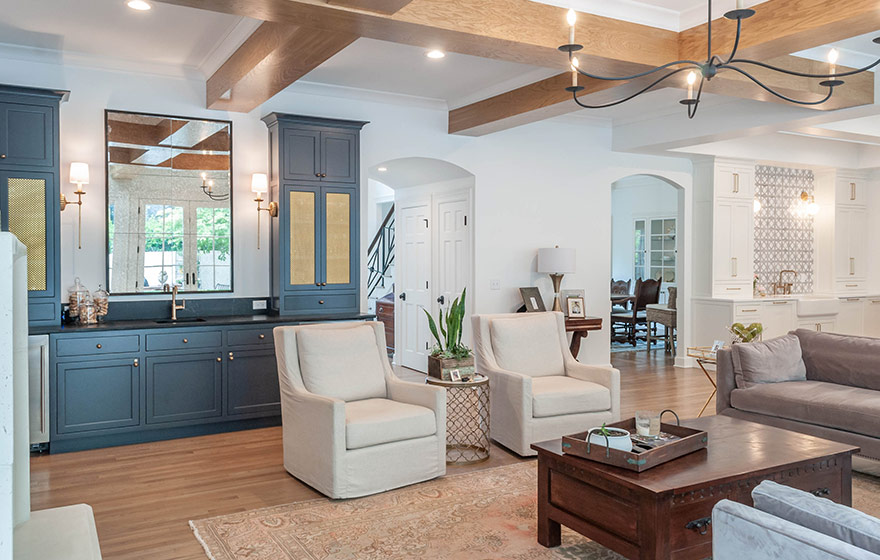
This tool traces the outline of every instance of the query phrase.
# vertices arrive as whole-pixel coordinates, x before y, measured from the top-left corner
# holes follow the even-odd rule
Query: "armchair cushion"
[[[606,411],[611,408],[611,397],[609,389],[602,385],[565,376],[544,376],[532,379],[533,407],[533,417],[538,418],[591,412]]]
[[[565,371],[559,328],[555,314],[551,313],[535,313],[494,319],[490,326],[492,348],[497,362],[501,368],[533,377],[546,376],[563,376]]]
[[[350,450],[373,446],[391,442],[412,439],[434,435],[437,430],[435,414],[431,409],[420,406],[398,402],[382,398],[373,398],[345,403],[346,426],[346,448]]]
[[[301,329],[297,335],[297,347],[303,383],[308,391],[315,394],[347,401],[386,397],[385,373],[382,361],[384,357],[377,344],[375,330],[369,326],[364,325],[350,328],[328,329]]]

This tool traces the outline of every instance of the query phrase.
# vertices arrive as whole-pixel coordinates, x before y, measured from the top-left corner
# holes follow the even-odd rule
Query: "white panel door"
[[[769,340],[786,334],[794,328],[796,320],[795,301],[775,301],[773,302],[766,302],[761,305],[761,317],[764,329],[763,334],[763,340]]]
[[[432,310],[430,289],[431,261],[430,203],[426,203],[402,207],[396,220],[396,250],[400,258],[396,267],[396,290],[399,295],[396,307],[396,352],[399,364],[422,372],[427,372],[427,359],[432,343],[432,339],[425,314],[424,309]]]
[[[864,331],[865,299],[857,298],[848,298],[841,300],[840,311],[837,317],[836,333],[855,336],[863,335]]]
[[[868,214],[867,209],[861,208],[855,208],[850,211],[849,239],[850,255],[850,277],[858,279],[865,279],[867,276],[867,260],[868,253],[866,247],[868,239]]]
[[[445,309],[459,296],[464,288],[468,289],[462,341],[467,345],[471,345],[471,325],[470,316],[472,311],[473,291],[470,283],[472,276],[471,237],[472,225],[469,220],[469,202],[467,192],[459,195],[451,195],[447,197],[437,197],[436,212],[437,257],[435,269],[436,287],[434,294],[437,304]]]

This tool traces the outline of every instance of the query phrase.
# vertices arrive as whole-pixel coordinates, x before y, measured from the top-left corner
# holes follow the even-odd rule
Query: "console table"
[[[575,359],[577,359],[581,344],[581,340],[587,337],[591,331],[597,331],[602,329],[602,318],[597,317],[575,318],[565,317],[565,331],[573,333],[570,345],[570,350]]]

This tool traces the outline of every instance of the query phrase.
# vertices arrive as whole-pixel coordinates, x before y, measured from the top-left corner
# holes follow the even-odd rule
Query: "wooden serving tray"
[[[562,437],[562,449],[564,453],[637,472],[643,471],[707,447],[708,443],[708,432],[671,424],[661,423],[661,431],[682,438],[659,445],[649,450],[634,446],[632,452],[626,452],[600,445],[593,444],[588,447],[588,431]],[[627,430],[632,434],[636,433],[635,418],[606,425],[610,428],[621,428]]]

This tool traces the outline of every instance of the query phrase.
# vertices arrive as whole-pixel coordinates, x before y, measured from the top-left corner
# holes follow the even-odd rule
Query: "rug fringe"
[[[190,520],[188,523],[190,527],[193,532],[195,537],[201,545],[205,553],[209,560],[219,560],[214,557],[209,548],[207,544],[203,539],[198,529],[195,525],[194,521]]]

